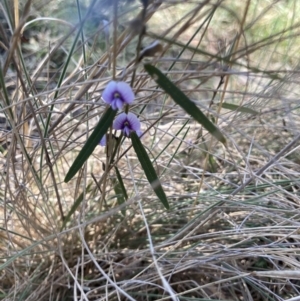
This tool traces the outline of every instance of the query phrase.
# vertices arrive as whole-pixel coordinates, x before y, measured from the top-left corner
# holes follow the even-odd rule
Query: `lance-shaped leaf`
[[[169,209],[169,206],[167,198],[159,180],[154,168],[148,155],[138,136],[136,132],[132,131],[130,135],[132,142],[133,147],[135,151],[147,178],[157,196],[165,207],[167,209]]]
[[[224,103],[221,104],[222,108],[227,109],[233,111],[255,115],[258,115],[259,113],[259,112],[247,107],[233,104],[224,102]],[[218,105],[219,105],[219,103],[215,104]]]
[[[121,175],[117,167],[118,166],[115,166],[115,170],[117,178],[118,179],[112,179],[113,184],[117,199],[119,205],[123,204],[128,198],[128,197],[124,183]],[[123,216],[126,216],[126,210],[125,208],[121,210]]]
[[[156,82],[167,94],[171,96],[174,101],[180,106],[199,123],[219,141],[225,144],[226,140],[221,132],[202,112],[196,105],[193,101],[192,101],[175,85],[158,69],[150,64],[145,64],[144,67],[149,74]]]
[[[127,192],[125,186],[121,175],[118,168],[116,167],[118,166],[115,166],[115,170],[118,181],[120,185],[120,189],[125,199],[127,200],[128,198]]]
[[[117,110],[113,110],[110,106],[108,109],[102,116],[90,137],[88,139],[70,168],[64,180],[66,182],[67,182],[73,178],[73,177],[83,165],[92,153],[96,147],[99,143],[101,139],[107,132],[110,126],[111,126],[115,116],[116,116]]]
[[[123,194],[122,191],[120,184],[117,179],[112,179],[113,188],[115,192],[118,204],[121,205],[125,202],[125,199]],[[126,216],[126,208],[124,208],[120,210],[123,216]]]

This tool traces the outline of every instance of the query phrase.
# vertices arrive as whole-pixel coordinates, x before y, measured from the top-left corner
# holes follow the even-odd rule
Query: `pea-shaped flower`
[[[141,131],[141,127],[140,122],[136,115],[130,112],[128,114],[124,113],[122,113],[116,117],[116,118],[113,123],[113,128],[116,130],[120,130],[123,132],[124,136],[129,137],[131,132],[135,131],[139,137],[142,133]]]
[[[123,82],[121,82],[111,81],[106,87],[102,93],[102,97],[105,103],[111,105],[112,109],[115,110],[122,109],[123,105],[128,105],[132,103],[135,97],[133,92],[131,88],[127,83]]]

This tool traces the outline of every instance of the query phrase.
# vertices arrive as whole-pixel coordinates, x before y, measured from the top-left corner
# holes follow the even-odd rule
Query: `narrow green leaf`
[[[3,155],[5,153],[5,149],[0,145],[0,151]]]
[[[113,121],[115,116],[116,116],[117,110],[113,110],[110,106],[109,108],[102,116],[90,137],[88,139],[75,160],[69,170],[64,180],[66,182],[67,182],[73,178],[73,177],[83,165],[92,153],[96,147],[99,143],[101,139],[107,132]]]
[[[117,179],[112,179],[112,182],[116,197],[119,205],[123,204],[125,201],[125,197],[124,197],[122,189],[120,183]],[[123,208],[122,213],[125,217],[125,211]]]
[[[123,181],[119,172],[118,170],[117,172],[117,167],[115,167],[116,172],[117,176],[117,179],[113,178],[112,181],[113,186],[116,196],[119,205],[120,205],[124,203],[126,199],[128,199],[126,191],[124,185]],[[126,209],[125,208],[121,209],[122,216],[126,216]]]
[[[62,231],[63,229],[71,218],[71,217],[79,206],[83,200],[84,195],[83,191],[76,200],[72,206],[70,210],[64,220],[61,229]],[[88,192],[90,190],[92,183],[93,182],[90,182],[85,191]]]
[[[132,132],[130,136],[131,138],[133,147],[135,151],[147,178],[157,196],[165,207],[167,209],[169,209],[169,206],[167,198],[159,180],[156,173],[154,168],[146,151],[141,142],[139,138],[135,132]]]
[[[124,183],[120,173],[117,167],[118,166],[115,166],[115,170],[118,181],[120,185],[121,191],[122,189],[122,193],[127,201],[128,197],[126,189],[124,185]]]
[[[217,164],[215,158],[214,159],[213,155],[209,154],[208,159],[208,161],[210,165],[210,170],[208,170],[212,173],[216,173],[217,171]]]
[[[202,112],[196,105],[193,101],[192,101],[175,85],[158,69],[150,64],[145,64],[144,67],[149,74],[156,82],[167,94],[171,96],[173,100],[198,122],[219,141],[225,144],[226,140],[222,133],[220,131]]]
[[[119,205],[123,204],[128,198],[127,192],[125,188],[123,180],[117,166],[115,166],[115,170],[117,178],[118,179],[113,179],[114,190],[116,195],[117,199]],[[126,210],[125,208],[121,210],[123,216],[126,216]]]
[[[224,103],[221,104],[222,108],[226,109],[243,113],[247,113],[250,114],[255,115],[259,114],[259,112],[247,107],[242,106],[229,103],[224,102]],[[217,105],[219,105],[218,103]]]

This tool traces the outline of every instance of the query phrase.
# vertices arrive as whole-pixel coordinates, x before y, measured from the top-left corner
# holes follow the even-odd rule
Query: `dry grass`
[[[131,31],[129,21],[141,14],[141,4],[137,1],[120,1],[116,19],[110,2],[99,0],[86,3],[69,0],[72,14],[65,13],[66,2],[53,0],[50,12],[43,1],[4,1],[0,7],[3,20],[0,27],[2,58],[0,101],[1,168],[0,177],[0,299],[5,300],[292,300],[300,300],[299,245],[300,208],[299,187],[300,158],[297,151],[299,143],[299,32],[298,1],[231,0],[179,1],[150,1],[146,15],[147,29],[142,41],[144,48],[157,39],[163,46],[163,51],[136,64],[137,35]],[[113,74],[129,83],[134,75],[135,102],[131,110],[139,114],[145,134],[142,141],[153,159],[170,204],[170,211],[164,209],[149,185],[128,139],[122,144],[120,152],[114,163],[120,170],[129,198],[122,205],[115,189],[116,175],[113,169],[105,175],[102,164],[107,162],[105,150],[99,146],[76,177],[67,184],[63,182],[68,170],[105,108],[100,95]],[[167,96],[145,72],[142,63],[151,61],[174,81],[226,135],[227,147],[221,145]],[[81,203],[64,229],[62,219],[80,197]],[[112,21],[108,44],[102,20],[105,15]],[[13,12],[13,5],[20,5],[20,16]],[[20,38],[22,31],[28,40]],[[50,16],[60,19],[51,22]],[[79,11],[84,24],[79,22]]]

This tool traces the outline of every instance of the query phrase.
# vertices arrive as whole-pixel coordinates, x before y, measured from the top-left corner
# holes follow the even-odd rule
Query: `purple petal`
[[[140,126],[141,128],[140,122],[136,115],[130,112],[129,112],[127,116],[127,119],[130,125],[132,131],[140,131]]]
[[[118,92],[120,94],[123,101],[124,102],[127,104],[131,104],[134,100],[135,97],[131,87],[125,82],[119,82],[117,83],[116,92]]]
[[[114,95],[117,91],[117,87],[118,83],[116,81],[112,81],[108,83],[108,84],[104,90],[102,94],[102,97],[105,103],[110,104],[112,103],[114,99]]]
[[[127,120],[127,115],[126,113],[123,113],[119,114],[116,118],[113,123],[113,128],[116,130],[123,130],[124,126],[124,124]]]
[[[142,131],[138,130],[137,129],[136,134],[139,136],[137,137],[141,137],[143,133]]]
[[[115,105],[118,109],[122,109],[123,105],[124,105],[123,101],[119,98],[116,98],[115,101]]]
[[[127,137],[131,136],[130,135],[130,128],[127,126],[125,126],[123,130],[124,135]]]
[[[106,133],[101,139],[99,145],[104,146],[106,146]]]
[[[115,103],[116,102],[112,102],[111,105],[111,106],[113,110],[117,110]]]
[[[129,137],[131,132],[134,131],[141,135],[140,126],[140,122],[136,115],[130,112],[128,114],[124,113],[122,113],[119,115],[118,115],[113,124],[113,128],[117,130],[122,130],[124,135],[128,137]]]

